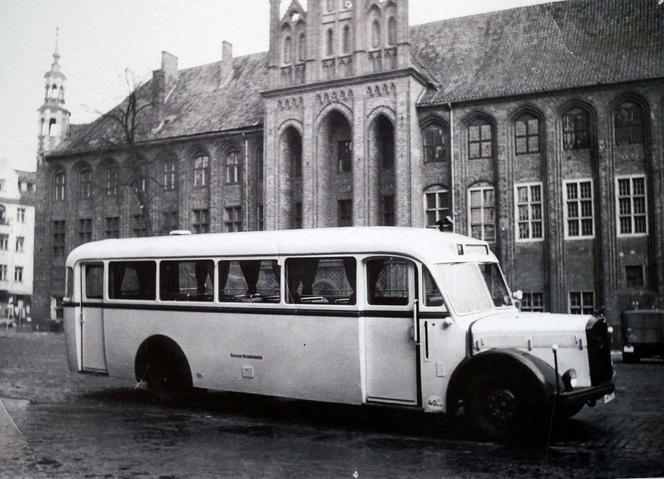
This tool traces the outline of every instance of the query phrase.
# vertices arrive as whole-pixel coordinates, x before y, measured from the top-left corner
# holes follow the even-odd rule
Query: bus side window
[[[447,310],[444,304],[443,300],[442,295],[431,274],[427,268],[423,266],[422,268],[423,272],[423,278],[425,297],[425,306],[432,307],[438,307],[443,306],[445,310]]]
[[[66,276],[65,291],[64,298],[71,300],[73,297],[74,292],[73,289],[73,283],[74,269],[70,267],[66,267]]]
[[[286,260],[287,294],[287,302],[298,304],[318,304],[351,305],[356,304],[356,259],[351,257],[343,257],[341,258],[291,258]]]
[[[86,299],[103,299],[103,264],[89,264],[85,266],[85,293]]]
[[[109,298],[114,299],[139,300],[155,300],[156,296],[156,263],[152,261],[129,261],[125,262],[113,262],[109,263]]]
[[[238,260],[234,261],[219,261],[219,275],[220,301],[225,302],[280,303],[280,266],[276,260]]]
[[[162,261],[160,264],[160,299],[174,301],[204,301],[211,302],[214,298],[214,263],[210,260]]]
[[[368,304],[374,305],[405,306],[409,304],[409,286],[408,271],[410,263],[409,261],[397,258],[378,258],[368,260],[366,263]]]

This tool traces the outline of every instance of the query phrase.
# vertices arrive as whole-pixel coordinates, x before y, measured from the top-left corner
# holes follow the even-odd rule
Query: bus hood
[[[497,312],[482,316],[471,325],[472,345],[475,352],[495,348],[515,348],[531,351],[544,348],[549,349],[555,344],[560,348],[574,348],[582,351],[586,345],[586,326],[592,317],[585,315],[577,315],[521,312],[513,310]]]

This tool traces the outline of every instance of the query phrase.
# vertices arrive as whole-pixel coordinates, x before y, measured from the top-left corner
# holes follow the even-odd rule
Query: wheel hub
[[[494,421],[502,423],[510,423],[514,418],[516,407],[516,398],[513,392],[507,389],[496,389],[491,391],[490,391],[486,398],[486,411],[489,417]]]

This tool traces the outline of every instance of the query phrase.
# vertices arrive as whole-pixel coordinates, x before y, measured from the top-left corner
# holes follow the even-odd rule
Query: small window
[[[147,229],[145,221],[143,214],[133,215],[133,237],[143,237],[147,236]]]
[[[299,62],[305,62],[306,60],[306,36],[304,33],[300,33],[299,37],[298,38],[298,58]]]
[[[442,295],[431,274],[427,268],[423,266],[423,276],[425,299],[424,304],[428,307],[435,307],[444,306]]]
[[[342,140],[344,141],[339,141],[337,145],[338,149],[337,156],[337,171],[340,173],[350,172],[352,169],[352,140]]]
[[[401,306],[409,305],[410,287],[409,270],[412,263],[406,260],[398,258],[379,258],[366,261],[367,287],[367,299],[370,305]]]
[[[472,237],[478,239],[491,242],[496,240],[495,229],[495,194],[494,187],[485,183],[469,188],[468,192],[469,198],[469,224]]]
[[[595,309],[594,302],[594,291],[584,291],[582,292],[569,292],[569,306],[571,314],[588,315],[594,314]]]
[[[331,28],[327,30],[326,43],[326,55],[329,56],[333,56],[334,54],[334,32]]]
[[[197,155],[194,160],[194,187],[203,187],[207,185],[209,181],[209,157],[205,155]]]
[[[521,184],[515,185],[516,195],[516,204],[515,219],[517,227],[517,241],[536,240],[543,239],[543,218],[542,195],[542,183],[533,183],[531,184]]]
[[[156,263],[152,261],[130,261],[126,262],[111,262],[109,265],[109,297],[113,299],[136,300],[155,300],[156,294]]]
[[[337,215],[337,225],[340,227],[352,226],[353,222],[353,209],[352,200],[348,199],[343,200],[338,200]]]
[[[0,250],[6,251],[8,250],[9,240],[9,235],[5,234],[0,234]]]
[[[381,199],[382,226],[395,226],[395,206],[394,195],[385,195]]]
[[[240,206],[234,206],[225,208],[224,224],[226,232],[237,232],[242,231],[242,211]]]
[[[23,267],[16,266],[15,269],[14,281],[19,283],[23,281]]]
[[[575,108],[567,112],[563,117],[563,144],[564,150],[570,150],[585,149],[589,148],[589,122],[587,113],[579,108]]]
[[[643,288],[645,285],[644,273],[644,269],[642,265],[628,265],[625,267],[626,287],[636,289]]]
[[[106,217],[106,238],[120,238],[120,228],[119,217]]]
[[[163,211],[162,214],[162,224],[161,233],[167,234],[172,231],[178,229],[179,216],[177,211]]]
[[[565,232],[566,238],[590,238],[594,237],[593,200],[592,180],[573,180],[565,182],[564,194],[566,223],[565,224]]]
[[[645,176],[616,177],[616,187],[618,226],[618,236],[643,235],[647,235],[648,231],[647,210],[646,183]]]
[[[521,311],[526,312],[544,312],[544,293],[540,292],[524,292],[520,305]]]
[[[168,160],[163,163],[163,187],[165,191],[175,190],[176,186],[176,162],[173,160]]]
[[[286,261],[287,303],[304,304],[356,305],[356,260],[351,257],[341,257],[339,258],[291,258]]]
[[[493,157],[493,128],[491,124],[484,120],[477,120],[468,127],[468,141],[469,159],[485,159]]]
[[[162,261],[160,264],[160,299],[166,301],[194,301],[211,302],[214,298],[214,263],[210,260],[193,260],[189,261]]]
[[[342,47],[342,53],[347,54],[351,53],[351,30],[349,25],[345,25],[343,28]]]
[[[236,151],[231,151],[226,157],[226,184],[238,184],[240,177],[240,154]]]
[[[449,191],[444,188],[437,188],[425,193],[424,197],[425,205],[426,223],[427,227],[436,227],[438,222],[443,220],[450,215],[450,204]]]
[[[290,64],[292,60],[292,41],[290,36],[286,36],[284,40],[283,59],[283,63],[286,64]]]
[[[194,209],[193,212],[193,225],[194,233],[199,234],[209,233],[209,209]]]
[[[280,303],[280,266],[276,260],[238,260],[234,261],[219,261],[219,297],[221,302],[267,303]]]
[[[85,293],[86,299],[103,299],[103,270],[104,268],[102,264],[94,264],[92,265],[85,265]]]
[[[65,173],[58,173],[55,177],[55,186],[54,195],[56,201],[64,201],[65,199],[66,181],[66,177]]]
[[[540,151],[539,130],[539,120],[534,116],[530,114],[523,114],[515,121],[515,142],[516,154],[523,154],[536,153]]]
[[[92,170],[89,168],[85,168],[80,171],[79,178],[80,183],[79,186],[79,199],[85,199],[90,198],[92,194]]]
[[[78,234],[80,243],[86,243],[92,241],[92,219],[90,218],[79,219],[78,227],[79,225]]]

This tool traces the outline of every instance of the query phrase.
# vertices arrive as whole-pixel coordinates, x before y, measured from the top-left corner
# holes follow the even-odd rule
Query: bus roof
[[[67,267],[84,260],[196,257],[275,256],[334,254],[403,254],[427,263],[442,263],[480,261],[497,262],[496,257],[490,251],[486,242],[453,233],[442,233],[435,229],[395,227],[346,227],[342,228],[326,228],[230,233],[200,234],[121,239],[108,239],[84,244],[74,249],[67,258]]]

